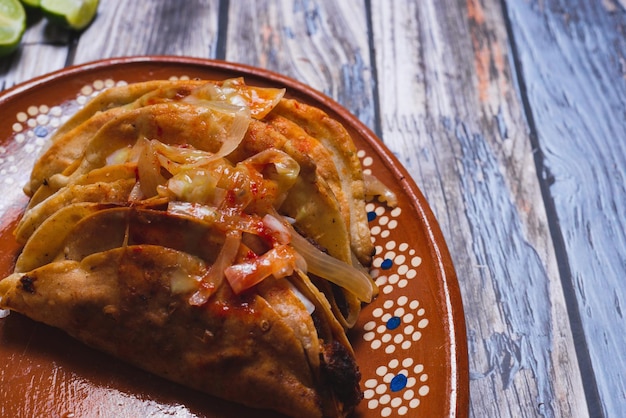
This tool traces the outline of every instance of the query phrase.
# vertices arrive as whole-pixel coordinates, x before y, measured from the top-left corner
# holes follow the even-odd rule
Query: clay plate
[[[356,143],[363,166],[391,187],[399,197],[399,208],[391,209],[377,202],[368,202],[367,209],[377,251],[372,271],[380,288],[380,296],[364,310],[355,330],[350,335],[363,376],[362,385],[365,397],[354,416],[361,417],[418,416],[434,418],[468,416],[468,368],[465,326],[458,284],[444,239],[425,199],[406,171],[375,135],[348,111],[320,93],[296,81],[264,70],[225,62],[175,57],[135,57],[107,60],[68,68],[17,86],[0,94],[0,278],[10,274],[19,249],[13,238],[12,230],[27,201],[21,190],[29,175],[32,164],[56,127],[90,98],[109,86],[152,79],[191,78],[220,79],[243,76],[248,84],[287,88],[287,95],[323,109],[346,126]],[[67,417],[133,417],[164,416],[191,417],[237,417],[248,416],[277,417],[275,413],[253,410],[219,400],[166,381],[84,346],[57,330],[13,313],[0,321],[0,416],[21,417],[44,416]]]

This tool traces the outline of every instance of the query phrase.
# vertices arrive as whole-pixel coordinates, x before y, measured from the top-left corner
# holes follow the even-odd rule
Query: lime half
[[[18,47],[26,26],[26,14],[24,8],[19,0],[0,0],[0,56],[5,56],[13,52]]]
[[[99,0],[41,0],[40,5],[43,12],[48,18],[72,29],[77,30],[81,30],[88,26],[96,15],[98,6]]]
[[[31,8],[39,8],[40,4],[40,0],[21,0],[22,3],[27,6]]]

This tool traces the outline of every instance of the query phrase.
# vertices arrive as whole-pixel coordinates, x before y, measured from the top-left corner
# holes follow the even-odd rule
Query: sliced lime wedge
[[[88,26],[96,15],[98,6],[99,0],[41,0],[40,6],[43,12],[48,18],[72,29],[77,30],[81,30]]]
[[[35,8],[39,8],[40,4],[40,0],[21,0],[22,3],[27,6],[34,9]]]
[[[26,14],[24,8],[19,0],[0,0],[0,56],[5,56],[13,52],[18,47],[26,26]]]

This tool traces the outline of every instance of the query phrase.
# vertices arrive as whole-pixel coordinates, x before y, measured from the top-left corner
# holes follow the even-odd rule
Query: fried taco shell
[[[361,265],[370,265],[373,246],[364,209],[367,183],[387,192],[382,182],[365,181],[354,144],[345,128],[321,110],[283,97],[284,90],[248,86],[240,79],[217,81],[192,80],[156,81],[115,87],[97,96],[56,132],[48,149],[36,163],[25,190],[32,198],[15,231],[17,241],[24,245],[13,274],[0,281],[0,306],[61,329],[81,341],[151,372],[201,391],[255,408],[272,409],[293,417],[344,418],[361,401],[360,375],[346,331],[354,325],[362,305],[376,296],[376,285]]]
[[[201,259],[178,251],[158,246],[145,245],[124,247],[90,255],[81,261],[61,261],[51,263],[27,273],[15,273],[0,282],[1,307],[23,313],[35,320],[60,328],[81,341],[158,375],[216,396],[256,408],[272,409],[294,417],[343,417],[361,397],[358,388],[358,370],[352,360],[338,371],[331,366],[351,358],[346,349],[339,345],[319,340],[311,317],[285,281],[266,281],[260,291],[236,296],[227,285],[221,286],[208,303],[201,306],[189,305],[189,295],[196,291],[207,267]],[[341,398],[332,392],[332,378],[351,376]]]

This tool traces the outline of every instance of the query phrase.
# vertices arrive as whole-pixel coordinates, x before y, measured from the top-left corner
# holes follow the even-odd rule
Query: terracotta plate
[[[431,418],[468,416],[468,369],[465,325],[457,280],[442,234],[424,198],[406,171],[369,129],[336,103],[301,83],[267,71],[230,63],[175,57],[139,57],[108,60],[70,68],[22,84],[0,94],[0,278],[10,274],[18,249],[11,232],[27,201],[21,190],[29,175],[32,164],[54,130],[87,100],[104,89],[119,83],[182,77],[216,79],[244,76],[248,84],[286,87],[289,96],[319,107],[345,124],[356,142],[364,169],[373,172],[399,195],[399,206],[392,210],[377,202],[368,202],[367,209],[377,251],[372,271],[380,288],[380,297],[364,309],[356,329],[350,335],[363,376],[362,385],[365,397],[356,415],[360,417],[422,416]],[[153,376],[84,346],[59,331],[13,313],[0,321],[0,417],[54,416],[59,417],[144,417],[151,416],[208,417],[277,416],[273,413],[254,411],[209,397]]]

